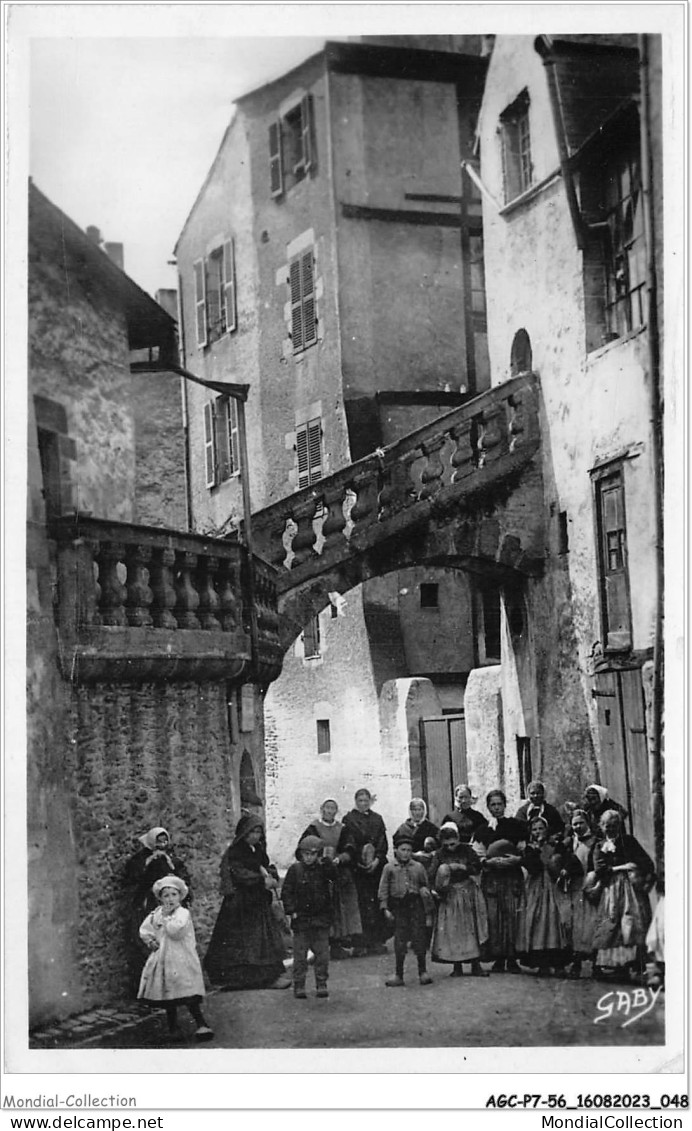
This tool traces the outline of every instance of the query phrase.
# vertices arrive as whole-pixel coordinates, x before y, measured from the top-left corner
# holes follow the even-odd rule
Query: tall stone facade
[[[482,219],[478,189],[460,173],[460,159],[472,157],[474,129],[485,69],[479,36],[471,43],[378,45],[332,44],[290,72],[241,98],[218,153],[175,247],[182,300],[185,365],[201,377],[250,385],[246,408],[248,467],[228,462],[227,405],[191,384],[187,389],[192,527],[197,530],[233,531],[242,517],[243,478],[255,512],[331,474],[457,405],[490,384],[482,275]],[[306,625],[285,658],[284,673],[268,691],[266,705],[272,736],[268,798],[273,824],[294,826],[286,845],[321,798],[296,795],[303,777],[349,804],[362,776],[362,727],[367,733],[368,779],[386,794],[377,697],[385,680],[421,675],[436,681],[445,704],[463,709],[464,680],[478,660],[477,640],[483,633],[483,608],[472,584],[427,571],[399,571],[345,592],[345,615],[334,617],[326,595],[318,620]],[[329,754],[317,734],[317,719],[332,726]],[[437,590],[434,607],[422,606],[421,583]],[[282,832],[274,847],[288,863]],[[404,795],[412,787],[408,770],[400,784]],[[398,795],[390,819],[402,820]]]

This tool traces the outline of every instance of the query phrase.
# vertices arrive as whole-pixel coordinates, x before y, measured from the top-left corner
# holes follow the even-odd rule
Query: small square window
[[[330,753],[331,749],[330,719],[316,719],[317,739],[317,750],[318,754],[323,754]]]
[[[437,583],[421,583],[420,588],[420,608],[439,608],[439,587]]]

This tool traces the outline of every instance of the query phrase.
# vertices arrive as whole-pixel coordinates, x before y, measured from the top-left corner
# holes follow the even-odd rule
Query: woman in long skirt
[[[604,968],[629,975],[631,971],[642,972],[644,967],[646,935],[651,921],[651,908],[648,894],[655,880],[655,870],[652,860],[636,839],[622,832],[622,815],[614,809],[602,814],[600,822],[603,839],[593,848],[594,871],[603,886],[593,941],[595,956],[594,975],[598,977],[604,973]]]
[[[358,903],[358,896],[353,870],[357,852],[354,839],[350,831],[342,822],[337,820],[338,804],[334,799],[328,798],[320,806],[320,817],[310,824],[299,839],[299,844],[306,836],[317,836],[323,844],[323,855],[334,862],[336,869],[336,879],[334,890],[332,925],[330,931],[330,958],[341,959],[349,956],[346,948],[350,946],[353,939],[359,939],[362,934],[362,926]]]
[[[505,817],[506,798],[502,790],[492,790],[487,795],[486,802],[490,817],[488,824],[476,830],[472,846],[482,859],[481,888],[487,908],[489,938],[486,953],[494,962],[492,972],[521,973],[516,957],[517,933],[524,904],[524,878],[521,866],[521,849],[528,838],[528,826],[514,818]]]
[[[579,808],[571,811],[568,834],[564,842],[560,862],[561,867],[555,885],[555,894],[567,943],[572,959],[569,977],[576,979],[580,977],[583,961],[592,957],[594,932],[597,916],[597,904],[585,886],[586,877],[593,871],[593,851],[598,838],[592,833],[587,813]]]
[[[441,826],[439,833],[440,846],[431,870],[432,885],[439,901],[432,939],[432,962],[453,964],[452,976],[458,977],[463,975],[463,963],[471,963],[471,975],[476,976],[488,976],[479,963],[488,935],[488,922],[484,898],[474,878],[480,871],[480,860],[469,844],[460,844],[458,828],[453,821]]]
[[[539,976],[547,976],[552,968],[557,973],[563,973],[567,954],[566,941],[554,889],[554,881],[556,850],[548,841],[548,822],[540,816],[530,822],[530,838],[522,858],[522,865],[526,873],[525,889],[526,897],[517,944],[521,963],[537,969]]]
[[[271,913],[272,895],[278,884],[269,871],[269,860],[262,845],[264,833],[263,823],[249,813],[241,818],[236,828],[235,838],[224,855],[221,865],[221,887],[224,897],[208,948],[204,964],[212,982],[226,989],[257,988],[288,988],[292,979],[286,974],[283,963],[284,948],[278,923]]]

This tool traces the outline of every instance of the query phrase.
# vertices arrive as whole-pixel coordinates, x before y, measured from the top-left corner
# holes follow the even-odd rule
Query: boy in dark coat
[[[385,865],[379,884],[378,897],[383,914],[394,926],[395,975],[386,980],[386,986],[399,987],[404,985],[404,962],[409,941],[417,959],[420,985],[426,985],[433,981],[426,969],[426,953],[428,942],[428,933],[426,929],[426,903],[432,906],[432,899],[428,885],[427,873],[421,863],[412,859],[413,843],[411,834],[398,831],[394,837],[395,861]]]
[[[332,861],[321,857],[322,842],[315,835],[302,838],[298,848],[299,861],[289,867],[281,891],[282,901],[293,930],[293,963],[294,996],[300,999],[306,999],[305,985],[308,965],[307,960],[308,948],[315,954],[316,997],[328,998],[327,984],[329,969],[329,935],[333,909],[333,883],[336,870]]]

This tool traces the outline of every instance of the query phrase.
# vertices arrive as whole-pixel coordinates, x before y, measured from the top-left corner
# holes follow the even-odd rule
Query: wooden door
[[[421,740],[421,771],[422,795],[428,807],[429,818],[437,824],[453,808],[453,792],[456,785],[466,781],[467,772],[465,720],[462,714],[420,718]]]

